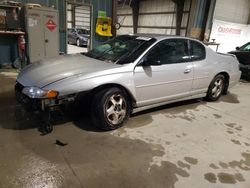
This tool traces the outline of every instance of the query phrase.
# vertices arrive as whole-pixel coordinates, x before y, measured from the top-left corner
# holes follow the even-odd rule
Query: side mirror
[[[240,50],[240,47],[236,47],[236,50]]]
[[[161,61],[159,59],[155,59],[145,58],[142,62],[142,66],[160,66],[161,65]]]

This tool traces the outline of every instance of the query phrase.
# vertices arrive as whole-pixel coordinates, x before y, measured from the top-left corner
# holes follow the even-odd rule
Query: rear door
[[[153,47],[147,54],[144,58],[149,59],[154,59],[162,64],[158,66],[143,66],[139,65],[135,67],[134,73],[134,77],[136,89],[137,105],[140,106],[163,102],[168,100],[172,100],[181,98],[185,97],[189,95],[192,87],[193,77],[193,66],[190,59],[188,48],[188,41],[185,39],[167,39],[160,42]]]

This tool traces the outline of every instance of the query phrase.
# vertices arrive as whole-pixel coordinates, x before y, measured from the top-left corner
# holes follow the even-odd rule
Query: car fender
[[[86,76],[76,76],[67,78],[48,85],[43,88],[43,89],[48,90],[55,90],[59,92],[59,97],[61,97],[72,94],[76,94],[81,92],[90,91],[94,89],[103,85],[112,84],[120,85],[120,86],[124,88],[131,94],[133,98],[136,98],[136,96],[133,77],[133,73],[132,71],[128,71],[126,72],[118,73],[114,73],[86,78]]]

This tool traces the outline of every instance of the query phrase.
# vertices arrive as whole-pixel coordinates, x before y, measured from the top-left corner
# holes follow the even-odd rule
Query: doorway
[[[68,45],[67,46],[67,50],[68,54],[72,54],[76,53],[87,52],[87,49],[91,42],[91,24],[92,6],[89,4],[77,3],[72,1],[68,1],[67,4],[67,41]]]

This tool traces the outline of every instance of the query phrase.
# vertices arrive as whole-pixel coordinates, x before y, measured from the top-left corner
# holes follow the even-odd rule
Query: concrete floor
[[[15,101],[13,90],[16,73],[0,73],[0,188],[9,187],[13,188],[18,187],[108,187],[125,187],[204,188],[228,188],[250,188],[250,83],[242,82],[232,89],[227,96],[223,96],[219,102],[209,103],[199,100],[195,100],[169,105],[135,115],[129,121],[126,126],[115,131],[109,132],[100,132],[91,126],[88,116],[59,123],[51,134],[41,137],[37,129],[38,123],[32,116],[27,115]],[[68,144],[63,147],[55,144],[56,140]]]

